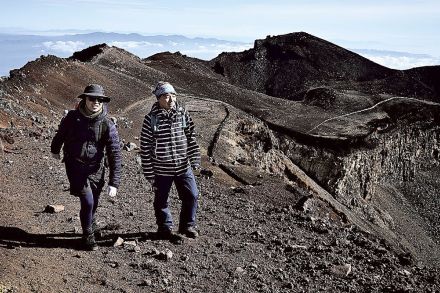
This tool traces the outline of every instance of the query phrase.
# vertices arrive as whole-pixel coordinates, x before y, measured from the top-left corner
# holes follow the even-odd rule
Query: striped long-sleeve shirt
[[[195,138],[194,123],[188,112],[182,107],[177,104],[175,109],[168,111],[159,107],[158,103],[156,102],[149,113],[144,118],[140,139],[140,151],[143,173],[146,179],[154,179],[154,175],[171,176],[183,174],[190,166],[194,168],[200,166],[200,149]],[[156,123],[153,131],[152,122],[153,115]]]

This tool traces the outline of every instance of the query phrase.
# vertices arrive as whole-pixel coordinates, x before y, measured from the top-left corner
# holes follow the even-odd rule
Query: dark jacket
[[[150,113],[145,116],[141,133],[140,144],[142,167],[145,178],[152,179],[156,175],[171,176],[183,174],[190,166],[194,168],[200,166],[200,149],[196,141],[193,121],[188,112],[181,106],[177,104],[175,109],[168,111],[161,108],[157,102],[152,107]],[[152,116],[155,116],[156,124],[155,130],[152,129]]]
[[[104,175],[103,158],[106,153],[110,172],[108,185],[119,187],[121,175],[121,157],[119,140],[119,136],[115,125],[107,116],[107,107],[104,103],[102,113],[98,116],[94,118],[89,118],[83,115],[78,109],[69,111],[67,115],[61,120],[58,131],[52,140],[51,149],[52,153],[58,154],[63,146],[64,161],[66,165],[66,172],[69,179],[71,192],[73,194],[84,186],[85,179],[92,179],[100,180]],[[83,102],[78,106],[81,107]]]

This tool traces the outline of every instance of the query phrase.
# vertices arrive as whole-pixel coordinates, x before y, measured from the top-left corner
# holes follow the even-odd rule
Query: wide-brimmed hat
[[[86,86],[83,93],[77,97],[82,99],[87,97],[88,96],[95,97],[99,97],[105,102],[109,102],[110,100],[110,98],[104,94],[104,90],[102,86],[98,84],[91,84],[87,86]]]

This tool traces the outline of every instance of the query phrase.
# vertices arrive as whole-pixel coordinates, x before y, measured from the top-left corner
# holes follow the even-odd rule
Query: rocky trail
[[[439,287],[438,271],[414,264],[408,255],[398,254],[384,241],[360,230],[336,214],[332,216],[315,214],[313,205],[322,205],[321,201],[307,198],[307,191],[297,185],[287,187],[285,179],[280,176],[267,176],[254,186],[241,184],[221,171],[216,164],[210,163],[206,154],[222,147],[216,146],[228,115],[219,115],[218,124],[210,127],[202,122],[210,114],[202,110],[225,111],[208,104],[192,103],[200,109],[194,112],[197,124],[205,126],[200,140],[204,154],[204,168],[197,178],[201,194],[198,217],[201,236],[195,240],[185,238],[182,244],[154,239],[155,224],[151,192],[141,173],[136,151],[123,151],[123,179],[115,202],[103,194],[98,212],[101,235],[98,242],[101,249],[95,252],[82,251],[80,245],[79,202],[67,193],[68,185],[62,164],[51,158],[49,148],[53,129],[45,129],[39,135],[27,130],[11,131],[15,142],[8,146],[12,151],[3,153],[1,160],[1,181],[0,204],[3,208],[0,220],[0,248],[2,259],[0,266],[0,287],[3,292],[266,292],[323,292],[348,291],[371,292],[436,292]],[[44,212],[48,204],[64,206],[64,210],[56,213]],[[174,218],[178,215],[179,202],[173,189],[172,206]]]
[[[102,44],[75,53],[69,59],[43,56],[10,73],[10,77],[0,81],[0,293],[9,292],[440,292],[440,229],[438,191],[440,187],[440,115],[437,67],[398,71],[380,66],[352,52],[306,33],[300,32],[255,41],[254,48],[240,53],[223,53],[209,62],[176,53],[164,52],[142,59],[118,48]],[[143,119],[155,100],[150,88],[159,80],[171,81],[194,120],[202,156],[202,170],[196,174],[200,193],[198,221],[201,236],[196,239],[174,237],[171,241],[157,240],[151,188],[143,178],[137,146]],[[100,229],[97,252],[82,251],[80,244],[79,200],[69,194],[63,163],[52,159],[49,146],[64,111],[76,105],[76,96],[91,82],[102,84],[110,98],[110,116],[117,121],[123,155],[122,182],[115,200],[102,193],[97,215]],[[178,219],[180,203],[173,189],[171,203],[174,219]]]

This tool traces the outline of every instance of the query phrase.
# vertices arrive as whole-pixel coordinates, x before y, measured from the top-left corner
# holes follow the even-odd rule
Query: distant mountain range
[[[138,34],[130,34],[108,33],[95,32],[94,33],[52,36],[7,34],[0,34],[0,76],[4,76],[8,75],[10,70],[20,68],[30,61],[34,60],[42,55],[55,55],[59,57],[69,57],[75,52],[97,44],[104,43],[124,49],[142,58],[147,57],[159,52],[169,51],[174,52],[179,51],[183,54],[205,60],[209,60],[215,57],[222,52],[242,51],[253,46],[253,44],[248,43],[228,41],[211,38],[190,38],[179,35],[166,35],[145,36]]]
[[[147,57],[159,52],[169,51],[174,52],[178,51],[186,55],[204,60],[211,60],[223,52],[238,52],[246,50],[252,47],[252,43],[230,41],[211,38],[190,38],[180,35],[162,35],[146,36],[138,34],[128,34],[95,32],[91,33],[53,36],[12,34],[0,33],[0,76],[8,76],[10,70],[20,68],[30,61],[34,60],[42,55],[55,55],[59,57],[69,57],[75,52],[97,44],[104,43],[124,49],[142,58]],[[359,49],[350,49],[353,51],[379,64],[396,69],[406,69],[420,66],[440,64],[440,59],[429,55],[390,51]]]

